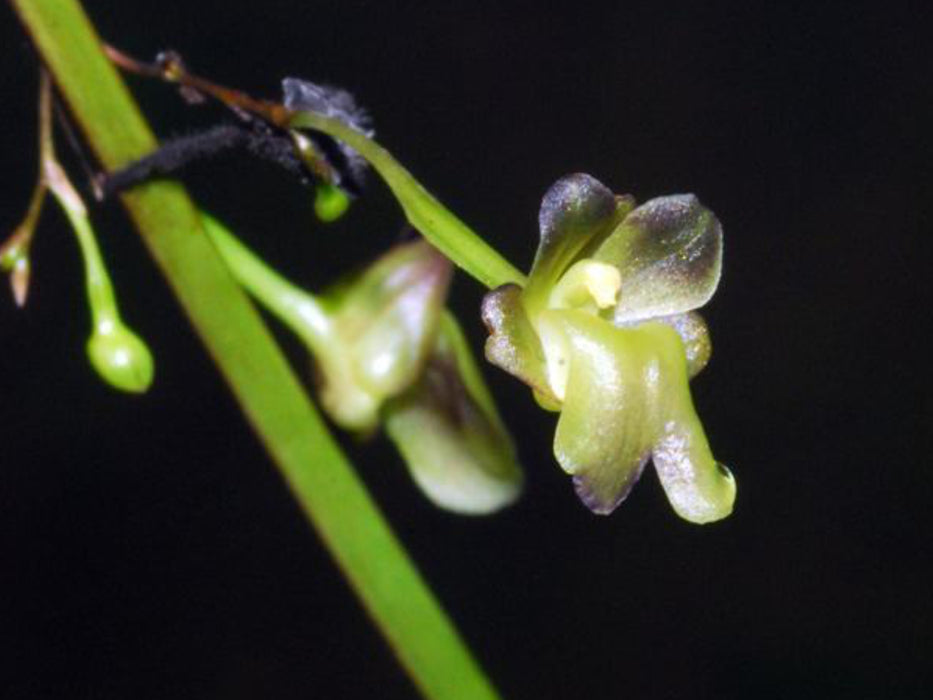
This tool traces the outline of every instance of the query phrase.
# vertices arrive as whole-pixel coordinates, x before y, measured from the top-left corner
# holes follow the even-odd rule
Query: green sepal
[[[451,263],[424,240],[395,247],[370,267],[347,289],[343,289],[334,316],[334,330],[346,346],[334,349],[341,353],[349,351],[354,356],[356,378],[365,389],[377,395],[390,396],[409,385],[420,371],[434,338],[438,316],[446,298],[452,273]],[[327,302],[327,293],[322,298]]]
[[[543,349],[537,333],[532,325],[523,305],[523,289],[517,285],[509,284],[498,288],[486,294],[482,303],[482,318],[489,333],[485,346],[485,356],[488,361],[511,374],[533,388],[539,400],[554,405],[556,401],[548,383]]]
[[[709,362],[712,352],[712,344],[707,325],[701,315],[694,311],[687,313],[661,317],[652,320],[671,326],[677,332],[683,343],[687,365],[688,375],[691,379],[699,373]]]
[[[415,482],[428,498],[439,507],[463,514],[479,515],[491,513],[513,502],[521,492],[524,477],[517,461],[514,445],[495,406],[461,330],[453,316],[446,310],[442,316],[435,346],[419,379],[414,386],[401,396],[388,402],[384,410],[386,432],[398,448]]]
[[[608,188],[591,176],[578,173],[563,177],[550,187],[543,198],[539,214],[540,240],[525,292],[524,303],[532,315],[545,306],[551,289],[587,244],[608,234],[621,219],[619,213],[627,211],[627,207],[618,200]]]
[[[448,291],[452,270],[450,262],[424,240],[396,246],[351,282],[343,283],[321,298],[331,318],[332,343],[321,344],[315,350],[323,386],[321,393],[322,402],[337,423],[346,428],[365,431],[374,428],[378,422],[378,409],[384,401],[399,394],[412,385],[422,370],[435,340],[438,318]]]
[[[621,324],[686,312],[703,306],[713,295],[720,279],[722,252],[722,230],[718,219],[692,195],[672,195],[651,200],[634,209],[592,255],[596,260],[614,265],[620,270],[622,281],[619,299],[614,311],[614,323]]]

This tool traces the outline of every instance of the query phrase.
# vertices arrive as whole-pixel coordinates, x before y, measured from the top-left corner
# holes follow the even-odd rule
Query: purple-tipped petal
[[[652,460],[669,501],[679,516],[691,522],[700,524],[716,521],[731,514],[736,492],[736,483],[730,472],[714,458],[691,398],[683,352],[675,341],[665,339],[665,334],[671,336],[670,328],[657,322],[643,325],[644,332],[656,334],[659,362],[662,369],[657,387],[658,403],[658,435],[652,451]]]
[[[622,279],[619,301],[615,309],[614,322],[622,324],[687,312],[704,305],[714,293],[720,279],[722,250],[722,229],[714,214],[699,203],[694,195],[674,195],[650,200],[629,213],[621,225],[600,246],[593,256],[597,260],[619,267]]]
[[[707,326],[701,315],[696,312],[689,312],[684,314],[662,317],[653,320],[669,325],[679,334],[684,347],[689,378],[694,378],[708,363],[712,353],[711,340]]]
[[[526,290],[525,301],[529,309],[536,310],[546,302],[546,295],[587,244],[598,238],[607,235],[622,218],[617,216],[618,203],[612,192],[601,183],[589,175],[578,173],[562,178],[549,188],[542,201],[539,217],[540,240]]]

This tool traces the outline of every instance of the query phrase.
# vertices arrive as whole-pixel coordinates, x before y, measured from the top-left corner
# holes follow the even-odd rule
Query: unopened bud
[[[350,202],[349,196],[337,186],[322,182],[315,187],[314,210],[319,220],[328,223],[336,220],[342,216],[348,209]]]
[[[144,393],[152,384],[154,373],[154,361],[146,344],[134,333],[119,321],[108,319],[104,319],[97,322],[87,345],[88,356],[97,373],[109,384],[119,390],[134,393]]]

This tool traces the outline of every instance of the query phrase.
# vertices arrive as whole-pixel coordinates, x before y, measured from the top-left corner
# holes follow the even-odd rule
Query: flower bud
[[[314,211],[319,220],[328,223],[339,219],[347,210],[350,204],[350,197],[337,186],[327,183],[320,183],[315,186]]]
[[[113,387],[123,391],[141,393],[147,390],[152,383],[154,372],[153,358],[146,344],[121,321],[112,283],[96,239],[86,206],[59,163],[50,154],[42,161],[47,185],[69,220],[83,256],[87,296],[92,318],[92,334],[87,343],[87,353],[92,365],[100,376]]]
[[[395,247],[354,279],[339,285],[320,299],[330,316],[331,340],[314,349],[322,381],[321,399],[324,406],[338,424],[348,429],[369,430],[378,423],[378,410],[383,402],[407,390],[422,372],[435,341],[439,316],[447,293],[452,272],[450,262],[425,241],[419,240]]]
[[[382,425],[399,450],[416,484],[435,505],[461,514],[487,514],[508,505],[519,495],[523,480],[512,443],[455,318],[443,308],[452,272],[450,262],[424,240],[398,245],[359,274],[340,283],[319,298],[285,281],[214,219],[204,215],[205,229],[238,281],[306,343],[318,370],[320,402],[331,419],[342,428],[368,434]]]
[[[100,376],[113,387],[122,391],[137,393],[145,392],[152,384],[154,373],[154,363],[153,358],[146,344],[132,331],[116,319],[104,318],[95,323],[94,330],[87,344],[87,353],[92,365]]]
[[[26,214],[23,220],[0,247],[0,269],[9,274],[11,287],[15,302],[20,308],[25,305],[28,294],[31,272],[30,249],[40,214],[46,197],[47,189],[41,177],[35,188]]]
[[[11,288],[17,307],[24,307],[27,298],[31,273],[31,265],[28,251],[18,245],[4,245],[0,250],[0,268],[9,274]]]

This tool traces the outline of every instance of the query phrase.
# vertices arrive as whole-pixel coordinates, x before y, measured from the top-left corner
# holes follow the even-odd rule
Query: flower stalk
[[[65,173],[55,154],[52,129],[52,89],[47,71],[40,70],[38,122],[39,126],[39,176],[24,220],[0,250],[0,264],[10,272],[15,301],[20,308],[25,304],[31,268],[29,253],[46,195],[50,192],[63,210],[76,237],[84,261],[87,296],[92,317],[92,332],[87,344],[88,358],[100,377],[113,387],[123,391],[138,393],[146,391],[152,383],[154,364],[151,353],[145,343],[123,323],[118,310],[113,286],[94,233],[85,204]]]
[[[449,259],[490,289],[508,283],[524,284],[526,277],[441,203],[396,160],[392,154],[373,139],[370,134],[334,116],[306,109],[302,93],[306,82],[288,77],[283,82],[286,102],[280,103],[255,98],[242,92],[214,83],[188,71],[176,54],[162,54],[153,65],[139,61],[110,46],[106,46],[107,55],[117,65],[126,70],[175,83],[201,94],[208,95],[233,108],[255,115],[282,129],[292,130],[297,144],[303,143],[302,130],[308,129],[326,134],[356,152],[371,165],[389,187],[402,208],[408,222]],[[331,207],[321,201],[318,215],[327,220]],[[337,217],[343,210],[344,202],[338,201],[334,206]],[[317,197],[319,203],[322,196],[319,190]]]
[[[177,183],[155,181],[121,196],[141,235],[244,412],[306,514],[361,601],[421,693],[432,700],[493,700],[499,696],[330,434],[278,347],[202,230],[201,216]],[[109,60],[103,55],[100,41],[76,0],[12,0],[13,5],[30,34],[94,152],[108,170],[114,170],[153,151],[156,142]]]

